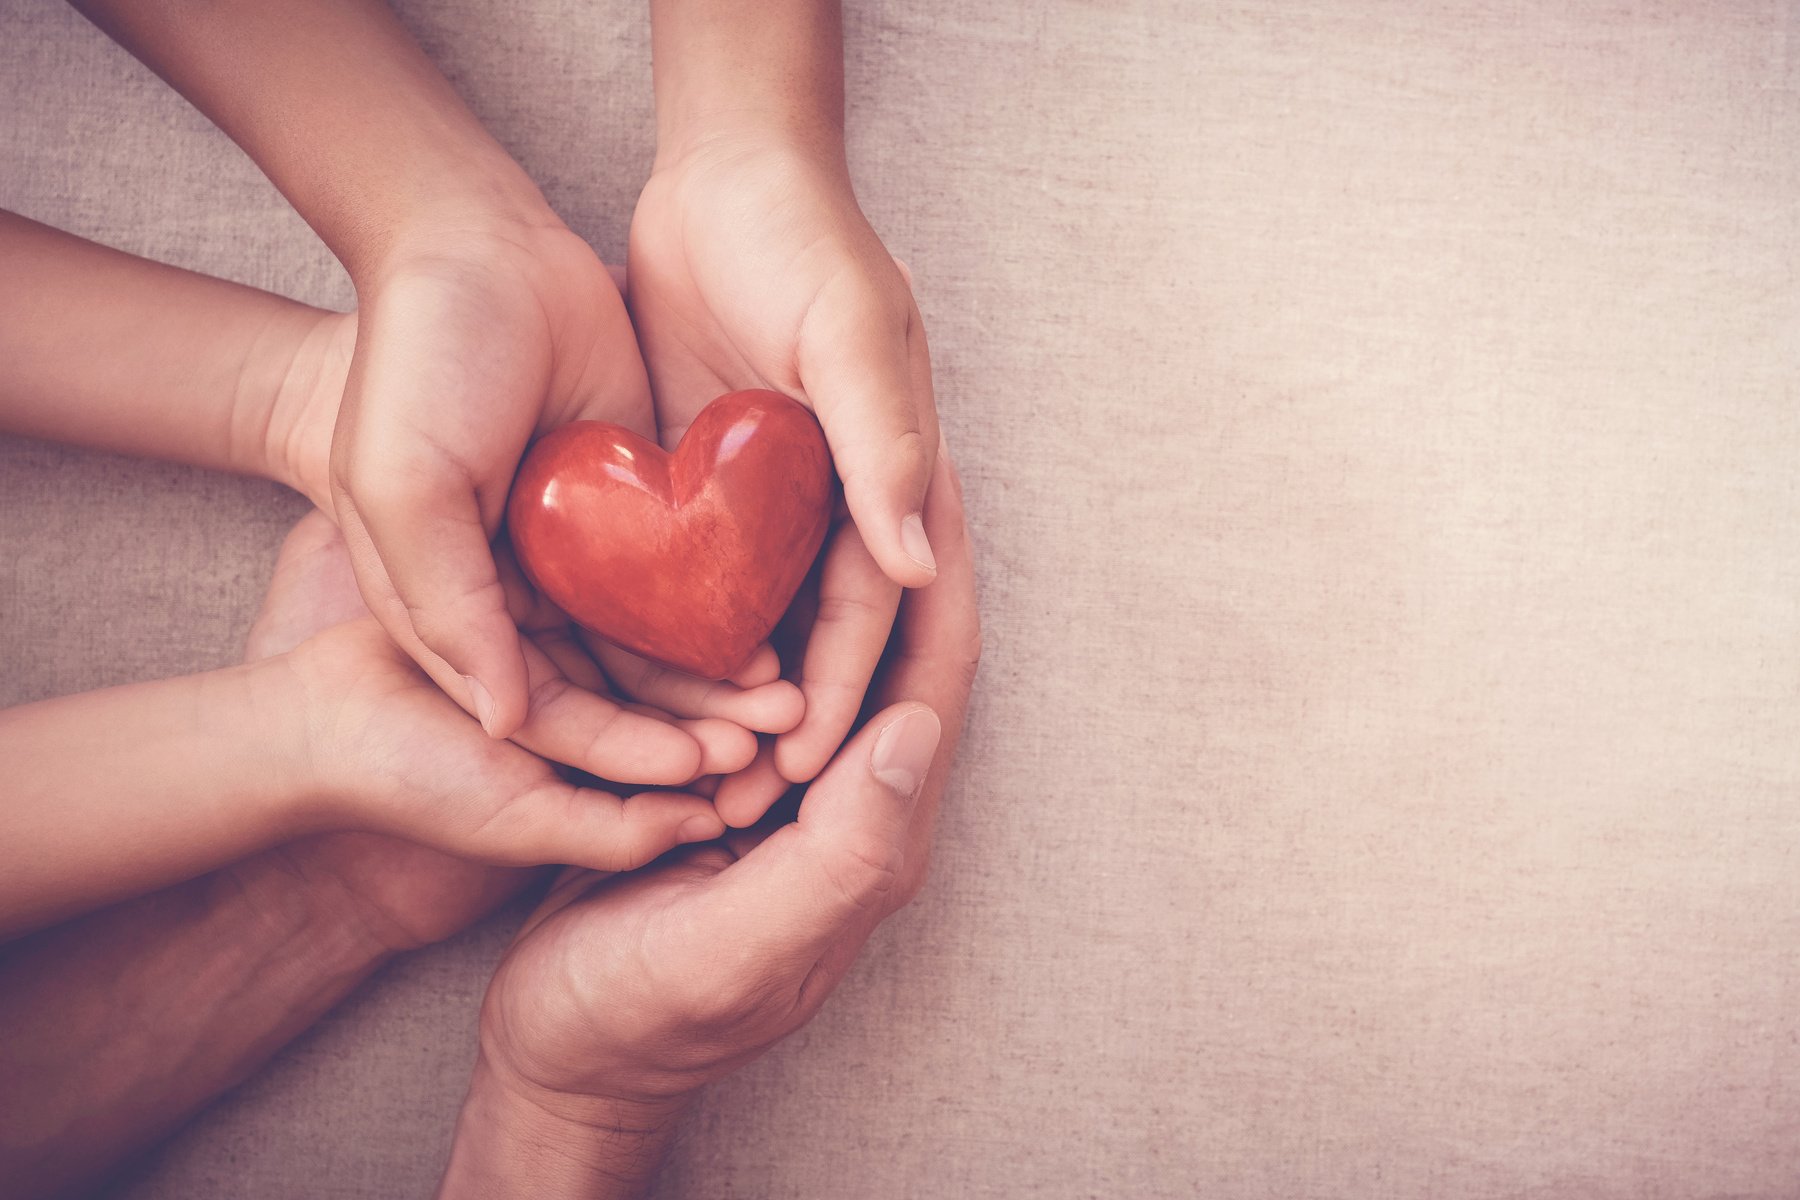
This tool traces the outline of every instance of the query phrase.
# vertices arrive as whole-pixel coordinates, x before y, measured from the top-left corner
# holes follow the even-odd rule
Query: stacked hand
[[[916,890],[978,652],[973,587],[959,494],[937,429],[927,349],[908,271],[890,256],[857,206],[843,150],[840,26],[835,4],[653,3],[659,153],[629,234],[629,299],[383,7],[358,0],[319,0],[290,22],[247,0],[192,6],[83,0],[83,10],[177,87],[249,151],[350,271],[359,311],[333,316],[164,274],[162,283],[226,326],[211,357],[186,355],[138,390],[177,410],[190,375],[214,383],[242,347],[237,396],[273,391],[263,412],[234,403],[201,446],[146,438],[161,453],[284,477],[320,507],[288,540],[245,667],[181,685],[187,722],[141,718],[136,739],[172,760],[219,759],[218,782],[246,799],[214,850],[312,834],[283,851],[302,876],[327,880],[388,947],[420,944],[471,919],[526,878],[512,867],[571,863],[496,974],[482,1014],[482,1056],[445,1188],[544,1195],[545,1174],[517,1154],[557,1155],[589,1192],[634,1179],[696,1087],[751,1057],[811,1015],[877,923]],[[784,391],[818,415],[843,485],[843,504],[816,570],[776,637],[729,681],[698,681],[598,643],[533,591],[513,561],[500,527],[510,485],[530,441],[567,421],[605,419],[674,445],[715,395],[752,386]],[[110,887],[202,866],[177,830],[144,842]],[[128,337],[142,348],[209,339],[137,321],[82,323],[95,342]],[[807,784],[796,823],[769,829],[765,813],[789,787]],[[80,723],[40,705],[14,724],[67,731]],[[67,428],[66,405],[33,402],[33,428]],[[142,287],[148,275],[89,256],[95,274]],[[127,695],[96,700],[96,711],[140,712]],[[46,330],[83,316],[65,302]]]
[[[925,519],[941,558],[939,580],[902,603],[895,652],[872,692],[879,709],[810,786],[793,824],[739,833],[721,843],[683,850],[629,876],[566,872],[523,928],[491,984],[481,1017],[482,1052],[445,1186],[445,1195],[492,1195],[524,1155],[554,1162],[571,1195],[626,1194],[654,1165],[670,1126],[699,1087],[741,1065],[809,1019],[845,972],[877,923],[911,898],[923,881],[935,815],[980,652],[971,567],[958,490],[946,459],[939,457]]]

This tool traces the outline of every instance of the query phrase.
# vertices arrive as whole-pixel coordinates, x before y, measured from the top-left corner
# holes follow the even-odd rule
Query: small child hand
[[[641,792],[627,799],[565,782],[548,762],[511,743],[490,739],[393,644],[365,612],[309,638],[283,657],[303,699],[308,788],[318,797],[313,822],[324,828],[352,828],[394,834],[479,861],[519,865],[580,861],[602,870],[630,870],[676,845],[715,837],[722,827],[706,800],[681,793]],[[680,726],[669,719],[626,709],[569,684],[558,661],[564,648],[544,649],[527,636],[525,643],[534,692],[560,693],[537,707],[518,739],[524,744],[568,740],[558,725],[580,725],[589,740],[575,765],[595,776],[635,783],[680,785],[700,774],[743,765],[742,731],[702,721]],[[288,569],[349,575],[348,560],[337,532],[316,514],[297,527],[282,565]],[[260,642],[275,640],[295,615],[270,608],[251,635]],[[350,616],[340,587],[331,616]]]
[[[662,441],[672,447],[706,403],[721,392],[754,386],[780,390],[808,404],[820,418],[844,486],[845,502],[828,539],[814,594],[796,606],[808,614],[793,669],[806,703],[803,718],[760,754],[750,773],[724,785],[730,809],[753,819],[790,785],[814,777],[850,732],[893,625],[903,586],[924,586],[936,576],[929,542],[919,518],[939,441],[926,344],[908,273],[886,250],[860,210],[838,152],[769,133],[710,138],[663,153],[640,199],[631,229],[627,297],[651,377]]]

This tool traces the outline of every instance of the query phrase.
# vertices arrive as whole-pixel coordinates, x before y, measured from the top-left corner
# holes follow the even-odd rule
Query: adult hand
[[[751,131],[665,148],[639,202],[630,235],[628,293],[654,391],[661,438],[672,447],[704,405],[723,391],[756,386],[779,390],[809,405],[820,418],[844,485],[845,510],[839,513],[816,580],[816,612],[796,671],[805,700],[805,718],[761,756],[755,767],[720,790],[720,807],[736,825],[751,822],[792,782],[808,781],[825,764],[852,726],[892,625],[901,585],[922,586],[935,576],[932,542],[920,517],[938,437],[925,335],[905,270],[887,252],[857,205],[838,141]]]
[[[925,516],[942,564],[937,582],[908,596],[900,615],[897,649],[873,694],[879,709],[808,788],[795,824],[682,851],[629,877],[567,873],[522,930],[491,983],[482,1013],[480,1058],[442,1194],[631,1195],[653,1170],[672,1124],[698,1087],[742,1065],[813,1016],[879,921],[913,897],[923,881],[931,833],[980,651],[967,537],[948,461],[940,456]]]

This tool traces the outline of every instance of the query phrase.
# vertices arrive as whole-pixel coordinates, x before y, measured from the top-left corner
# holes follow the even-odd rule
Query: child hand
[[[381,952],[406,951],[441,940],[480,918],[529,883],[533,872],[468,861],[400,838],[341,831],[290,842],[275,851],[340,920],[346,918],[365,932]],[[284,543],[262,605],[246,642],[245,661],[256,662],[282,655],[311,636],[339,624],[367,616],[338,530],[316,511],[301,519]]]
[[[646,433],[653,427],[648,387],[630,323],[614,282],[590,248],[546,211],[538,222],[516,221],[499,230],[411,231],[358,281],[360,308],[356,345],[335,427],[330,460],[332,510],[345,535],[364,599],[384,628],[413,659],[494,736],[509,736],[531,721],[528,650],[509,614],[490,540],[498,532],[513,475],[531,437],[575,419],[615,421]]]
[[[550,764],[514,745],[489,739],[364,615],[311,636],[282,658],[301,698],[306,790],[318,797],[309,825],[395,834],[478,861],[519,865],[580,860],[605,871],[631,869],[684,842],[710,839],[723,828],[704,799],[675,793],[643,792],[626,799],[563,782]],[[706,721],[679,727],[671,721],[628,710],[569,685],[557,658],[567,658],[561,647],[547,651],[528,636],[525,643],[534,691],[559,693],[539,706],[517,737],[526,745],[556,732],[538,728],[565,722],[581,725],[590,741],[576,765],[592,775],[635,783],[676,784],[743,764],[742,731]],[[328,581],[316,611],[270,605],[251,634],[254,643],[275,644],[321,615],[344,618],[358,601],[344,590],[350,566],[337,532],[316,514],[297,526],[282,557],[282,570],[312,572]],[[272,591],[287,585],[279,572]]]
[[[705,728],[715,742],[754,748],[752,742],[721,727],[726,721],[751,732],[783,733],[800,721],[803,703],[795,685],[779,679],[779,665],[767,647],[734,681],[703,681],[652,665],[580,632],[587,653],[605,672],[596,672],[573,643],[577,631],[564,615],[547,603],[518,572],[503,541],[490,552],[513,626],[541,649],[558,648],[566,673],[579,687],[612,692],[679,718],[709,722]],[[356,348],[357,314],[317,313],[309,330],[283,350],[288,354],[266,424],[269,443],[264,455],[274,472],[331,514],[335,500],[329,468],[332,440]],[[577,766],[585,735],[577,725],[566,722],[553,726],[532,749],[548,758]],[[369,613],[354,591],[348,598],[334,592],[341,620]],[[549,697],[536,690],[529,697],[533,712]],[[343,542],[334,539],[333,554],[343,555]],[[580,702],[564,696],[565,706]],[[720,745],[725,760],[734,757]]]
[[[663,443],[672,447],[703,406],[721,392],[744,387],[771,387],[801,399],[819,415],[844,484],[847,513],[839,513],[819,574],[816,614],[797,670],[806,714],[739,783],[746,813],[766,807],[788,783],[812,779],[848,733],[887,640],[903,585],[923,586],[936,575],[929,542],[918,519],[938,442],[926,342],[905,271],[889,255],[857,206],[840,154],[810,148],[793,139],[743,134],[705,140],[660,162],[640,197],[629,240],[628,297],[651,378]]]
[[[875,689],[875,714],[808,788],[795,823],[737,834],[720,844],[683,851],[631,876],[604,879],[573,870],[561,877],[519,932],[489,987],[481,1015],[481,1052],[441,1195],[537,1194],[549,1185],[627,1190],[654,1167],[669,1129],[700,1087],[743,1065],[812,1017],[880,921],[912,898],[923,881],[934,820],[980,653],[972,573],[956,487],[945,459],[927,504],[927,518],[945,557],[940,583],[907,597],[897,636],[901,647]]]

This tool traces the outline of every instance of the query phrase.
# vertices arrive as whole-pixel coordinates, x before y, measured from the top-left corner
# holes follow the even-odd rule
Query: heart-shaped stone
[[[829,450],[817,421],[804,407],[776,391],[752,390],[721,395],[700,413],[672,453],[622,427],[597,421],[572,422],[547,434],[530,449],[515,480],[508,506],[508,525],[518,560],[534,585],[585,628],[638,655],[698,676],[724,679],[743,665],[787,609],[820,549],[829,525],[835,480]]]

